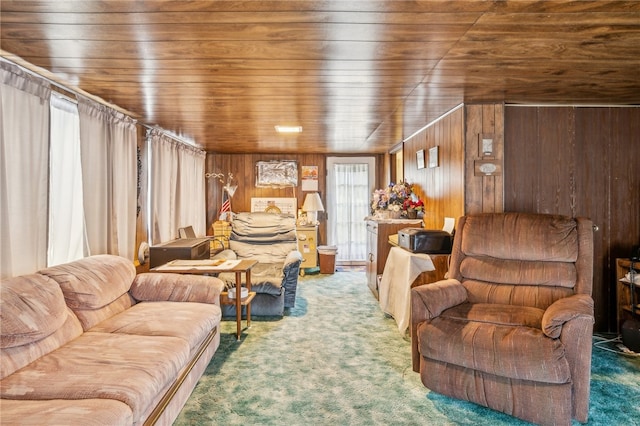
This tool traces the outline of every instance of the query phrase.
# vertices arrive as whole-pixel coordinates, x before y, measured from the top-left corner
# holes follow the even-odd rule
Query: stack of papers
[[[240,263],[240,260],[214,259],[191,260],[185,259],[178,259],[170,262],[157,268],[159,270],[182,270],[187,269],[211,271],[220,270],[232,269]]]

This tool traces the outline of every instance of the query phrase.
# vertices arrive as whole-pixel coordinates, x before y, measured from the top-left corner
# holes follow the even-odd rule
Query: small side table
[[[151,272],[157,272],[187,274],[203,275],[210,274],[215,274],[227,272],[234,272],[236,280],[236,295],[240,295],[242,286],[242,275],[244,272],[248,295],[244,298],[240,298],[230,299],[226,290],[220,294],[220,304],[231,305],[235,305],[236,309],[237,337],[237,341],[241,340],[242,324],[241,325],[242,306],[246,306],[247,316],[247,328],[250,328],[251,318],[251,302],[257,293],[251,291],[251,269],[259,262],[252,259],[242,259],[239,263],[232,267],[226,268],[218,266],[186,266],[180,267],[170,266],[167,264],[151,269]]]
[[[302,254],[303,260],[300,266],[300,275],[305,276],[305,269],[318,268],[317,237],[317,233],[318,227],[314,225],[310,226],[299,226],[296,227],[298,251]]]

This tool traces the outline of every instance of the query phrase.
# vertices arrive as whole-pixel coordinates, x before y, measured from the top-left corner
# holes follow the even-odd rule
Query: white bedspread
[[[400,247],[392,247],[386,262],[379,288],[379,303],[382,310],[393,317],[397,322],[399,331],[404,335],[410,323],[410,309],[411,285],[414,281],[422,272],[435,270],[434,265],[429,255],[425,254],[412,253]]]

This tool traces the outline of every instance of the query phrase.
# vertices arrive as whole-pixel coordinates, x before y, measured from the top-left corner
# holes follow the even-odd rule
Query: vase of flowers
[[[412,185],[405,181],[398,183],[390,183],[386,188],[375,190],[372,197],[371,208],[371,213],[376,217],[383,219],[398,219],[408,215],[407,210],[410,206],[414,208],[423,208],[423,203],[413,191]]]
[[[423,211],[424,207],[423,201],[419,199],[415,193],[411,193],[409,198],[406,199],[403,204],[403,209],[406,213],[405,214],[407,218],[412,219],[417,218],[419,214]]]

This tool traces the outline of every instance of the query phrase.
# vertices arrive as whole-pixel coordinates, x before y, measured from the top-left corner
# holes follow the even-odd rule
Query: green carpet
[[[268,321],[254,321],[238,343],[235,338],[235,321],[223,321],[220,347],[174,425],[435,425],[524,425],[529,424],[503,414],[468,402],[455,400],[430,391],[422,385],[418,374],[411,370],[410,340],[399,333],[394,320],[384,315],[366,285],[364,272],[340,272],[330,275],[300,276],[296,306],[284,319]],[[593,355],[591,400],[589,425],[640,425],[640,359],[620,355],[595,346]]]

